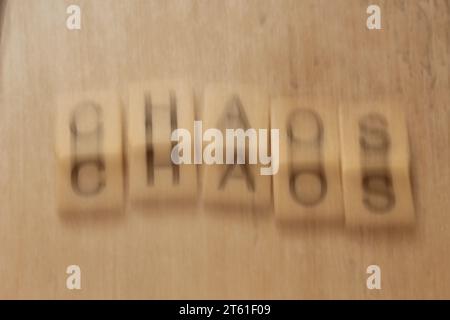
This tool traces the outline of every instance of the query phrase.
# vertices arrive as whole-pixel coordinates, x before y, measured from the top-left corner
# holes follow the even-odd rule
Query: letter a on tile
[[[203,191],[203,197],[206,205],[211,208],[237,208],[261,210],[270,208],[271,202],[271,176],[261,176],[260,171],[261,165],[257,163],[253,164],[249,163],[249,155],[258,148],[255,138],[254,130],[269,128],[269,102],[268,97],[264,91],[253,87],[243,86],[236,86],[217,85],[207,87],[205,91],[204,110],[204,129],[218,128],[225,138],[223,146],[225,159],[225,164],[203,165],[204,174]],[[245,146],[233,135],[227,134],[227,129],[241,129],[246,138],[240,141],[246,141]],[[269,147],[265,144],[264,149]]]

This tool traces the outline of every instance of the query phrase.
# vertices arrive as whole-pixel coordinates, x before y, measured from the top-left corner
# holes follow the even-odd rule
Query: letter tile
[[[337,106],[318,99],[281,98],[272,100],[271,107],[271,129],[280,129],[280,164],[279,173],[273,176],[275,212],[277,219],[292,221],[326,221],[330,222],[343,221],[344,216],[340,170],[340,159],[338,117]]]
[[[379,227],[408,225],[414,223],[414,211],[409,174],[409,150],[407,129],[404,114],[398,105],[364,105],[360,106],[343,106],[340,111],[342,155],[342,170],[346,224],[351,226]]]
[[[193,164],[194,114],[193,92],[184,83],[176,81],[159,81],[132,85],[129,92],[129,103],[127,115],[128,126],[127,131],[128,168],[129,182],[129,197],[132,202],[156,202],[173,203],[170,201],[187,202],[194,203],[197,199],[197,167]],[[178,164],[172,161],[171,155],[175,147],[175,155],[180,141],[172,141],[171,136],[175,129],[183,129],[188,132],[188,141],[182,141],[186,147],[181,151],[188,152],[189,163]]]
[[[83,214],[96,211],[109,213],[123,210],[122,125],[121,111],[118,96],[110,92],[92,92],[94,93],[70,94],[60,96],[57,100],[56,143],[55,147],[56,159],[56,183],[58,211]]]
[[[271,176],[261,175],[260,170],[261,166],[259,160],[259,129],[269,129],[269,103],[268,96],[264,91],[257,88],[244,86],[211,85],[205,89],[203,131],[216,127],[223,135],[223,164],[203,165],[202,168],[204,172],[203,195],[205,206],[213,208],[240,208],[244,210],[262,210],[269,209],[272,203],[271,190]],[[235,138],[227,140],[226,129],[242,129],[242,139]],[[237,164],[238,154],[245,157],[244,164]],[[269,145],[269,133],[266,140],[262,145],[266,152]],[[251,155],[257,155],[256,160],[252,165],[250,161]],[[232,163],[226,164],[227,152]],[[233,145],[229,144],[232,140]]]

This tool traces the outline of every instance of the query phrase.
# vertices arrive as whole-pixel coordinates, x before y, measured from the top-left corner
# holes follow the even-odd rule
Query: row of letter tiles
[[[216,127],[225,137],[225,129],[279,129],[279,150],[275,150],[270,140],[257,147],[279,152],[279,171],[272,176],[260,174],[263,164],[211,164],[198,166],[193,164],[174,164],[170,157],[178,142],[171,139],[174,130],[180,128],[186,129],[192,138],[187,142],[193,152],[209,148],[211,141],[202,141],[199,147],[195,142],[195,111],[193,91],[183,82],[170,81],[164,82],[159,81],[131,85],[125,116],[117,95],[112,92],[62,95],[57,101],[58,113],[56,126],[57,194],[58,211],[63,213],[122,212],[124,205],[124,176],[127,171],[128,195],[131,203],[195,204],[200,197],[198,171],[202,170],[202,200],[206,206],[214,210],[232,210],[270,211],[273,205],[276,218],[282,221],[306,221],[337,222],[345,220],[348,226],[380,227],[411,225],[415,220],[409,173],[409,150],[406,122],[403,112],[395,105],[338,106],[319,99],[288,98],[272,99],[260,89],[247,86],[212,85],[205,88],[202,117],[202,131]],[[249,147],[247,143],[242,151],[248,163]],[[240,145],[234,146],[237,155]],[[122,151],[126,150],[126,163]],[[125,131],[122,124],[125,118]],[[227,152],[224,147],[223,158]]]

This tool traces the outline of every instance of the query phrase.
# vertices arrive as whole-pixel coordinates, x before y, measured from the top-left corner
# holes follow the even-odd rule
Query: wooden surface
[[[9,0],[5,8],[0,53],[0,298],[381,298],[450,298],[450,130],[450,74],[450,3],[444,0],[426,1],[405,0],[381,1],[334,0],[286,1],[237,1],[109,1]],[[356,105],[370,100],[401,104],[406,110],[411,143],[413,192],[417,219],[414,230],[350,231],[339,225],[306,225],[283,226],[276,223],[273,213],[219,212],[198,208],[149,207],[130,210],[118,217],[64,219],[55,210],[55,172],[53,122],[57,107],[54,97],[69,90],[116,90],[126,102],[128,84],[136,80],[183,78],[190,82],[199,102],[205,85],[216,82],[258,84],[273,96],[287,95],[328,97],[332,101]],[[66,6],[76,2],[82,7],[82,31],[68,31],[65,26]],[[65,269],[70,264],[80,265],[82,272],[82,291],[67,291]],[[382,8],[382,31],[370,31],[366,29],[367,6],[376,2]],[[366,267],[371,264],[380,265],[382,272],[382,290],[366,290]]]

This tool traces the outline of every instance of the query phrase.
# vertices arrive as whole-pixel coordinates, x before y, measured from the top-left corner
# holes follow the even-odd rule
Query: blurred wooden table
[[[343,0],[323,1],[247,0],[221,1],[114,1],[9,0],[6,6],[0,52],[0,298],[387,298],[450,298],[450,73],[450,3],[444,0],[416,1],[405,0],[375,1],[382,9],[382,31],[369,31],[366,27],[366,7],[374,1]],[[352,232],[340,226],[318,225],[283,227],[275,223],[273,214],[251,214],[244,212],[214,213],[199,208],[177,209],[148,207],[142,210],[128,210],[122,217],[98,219],[62,219],[55,211],[53,128],[56,95],[69,89],[82,90],[110,89],[119,92],[125,102],[128,84],[134,80],[183,78],[190,81],[199,100],[205,84],[213,82],[241,82],[259,85],[273,95],[327,96],[334,101],[355,104],[369,100],[401,102],[407,110],[412,152],[412,176],[417,218],[416,228],[410,232],[398,230]],[[82,31],[68,31],[65,25],[67,5],[78,3],[82,9]],[[81,265],[82,273],[82,291],[66,290],[66,267],[71,264]],[[366,269],[369,264],[378,264],[382,270],[382,291],[366,290]]]

